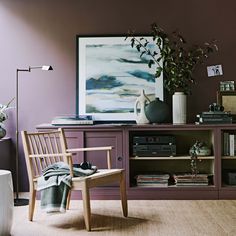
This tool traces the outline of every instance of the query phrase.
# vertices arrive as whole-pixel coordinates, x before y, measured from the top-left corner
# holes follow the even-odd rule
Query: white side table
[[[0,170],[0,235],[3,236],[9,236],[11,231],[13,216],[13,209],[14,203],[13,188],[11,172],[7,170]]]

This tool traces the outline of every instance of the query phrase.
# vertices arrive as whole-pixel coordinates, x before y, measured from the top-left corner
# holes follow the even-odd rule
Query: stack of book
[[[148,175],[138,175],[135,177],[136,179],[137,186],[146,187],[168,187],[169,174],[156,174],[150,175],[146,174]]]
[[[51,122],[51,124],[56,126],[65,125],[92,125],[93,123],[93,121],[92,116],[88,115],[74,115],[70,116],[63,116],[55,117]]]
[[[207,174],[199,174],[195,175],[189,174],[182,174],[178,175],[178,174],[173,176],[175,180],[176,184],[176,186],[207,186],[209,182]]]
[[[201,114],[197,114],[196,116],[198,120],[197,121],[196,123],[199,124],[229,124],[233,122],[233,120],[231,114],[229,112],[219,111],[210,111],[208,112],[202,112]]]

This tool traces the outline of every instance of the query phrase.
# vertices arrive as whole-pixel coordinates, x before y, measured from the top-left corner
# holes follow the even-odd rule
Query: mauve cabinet
[[[227,132],[236,134],[236,124],[206,125],[193,125],[195,124],[179,125],[164,124],[158,125],[129,125],[106,124],[102,125],[64,126],[64,128],[69,148],[84,147],[109,146],[113,146],[112,155],[112,168],[124,168],[126,173],[127,193],[129,199],[236,199],[236,185],[225,185],[223,174],[228,169],[236,175],[236,156],[223,156],[224,134]],[[173,185],[169,185],[164,187],[150,186],[141,186],[137,184],[136,177],[143,174],[164,172],[169,174],[186,173],[191,173],[191,158],[189,154],[189,149],[197,140],[206,142],[209,146],[212,153],[208,156],[199,156],[197,162],[198,169],[199,173],[210,175],[211,179],[206,186],[192,184],[187,186]],[[147,156],[137,156],[134,152],[134,143],[135,137],[144,135],[157,136],[173,135],[176,139],[176,156]],[[100,168],[106,167],[106,160],[102,152],[88,152],[74,155],[74,162],[88,161]],[[119,199],[119,189],[116,184],[111,185],[97,188],[91,191],[91,195],[93,199]],[[46,124],[37,126],[38,131],[58,129],[58,127]]]

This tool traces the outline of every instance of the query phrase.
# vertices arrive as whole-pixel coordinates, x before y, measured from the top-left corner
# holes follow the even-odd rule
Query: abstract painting
[[[147,63],[149,58],[144,56],[140,57],[140,53],[136,49],[131,47],[131,42],[129,38],[125,40],[125,36],[113,36],[99,37],[77,36],[77,111],[79,115],[92,115],[94,120],[134,120],[134,107],[135,101],[140,94],[140,90],[144,89],[146,95],[152,100],[156,97],[159,97],[163,101],[163,77],[155,79],[155,67],[149,68]],[[157,50],[157,46],[151,43],[150,48],[152,50]],[[144,37],[151,41],[151,37]]]

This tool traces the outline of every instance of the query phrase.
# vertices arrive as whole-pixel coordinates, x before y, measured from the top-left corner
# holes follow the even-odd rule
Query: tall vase
[[[150,101],[148,97],[145,94],[144,90],[141,90],[140,96],[136,99],[134,107],[134,112],[137,125],[138,124],[148,124],[149,122],[145,114],[145,107]]]
[[[172,97],[173,115],[173,124],[186,124],[186,120],[187,104],[187,95],[182,92],[175,92],[173,96]]]

